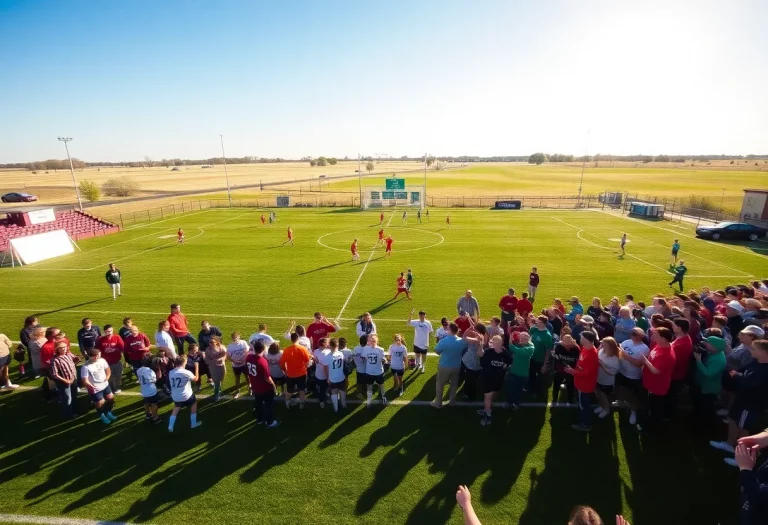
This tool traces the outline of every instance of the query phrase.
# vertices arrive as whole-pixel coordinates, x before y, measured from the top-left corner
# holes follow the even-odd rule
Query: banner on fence
[[[514,210],[520,210],[522,206],[521,200],[504,200],[502,201],[495,201],[495,209]]]

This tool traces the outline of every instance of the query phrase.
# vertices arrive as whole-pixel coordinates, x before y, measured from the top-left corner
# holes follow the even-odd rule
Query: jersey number
[[[179,377],[175,377],[173,381],[173,388],[178,389],[184,388],[183,387],[184,383],[183,378]]]
[[[369,355],[368,357],[367,355],[368,361],[368,363],[374,365],[378,363],[378,356],[374,355]]]
[[[332,367],[334,370],[337,369],[341,369],[343,364],[343,360],[341,359],[334,359],[332,362]]]
[[[145,376],[141,376],[141,383],[142,385],[146,385],[150,383],[149,382],[146,378]]]
[[[255,364],[251,363],[247,363],[248,371],[249,375],[255,377],[258,375],[257,371],[257,367]]]

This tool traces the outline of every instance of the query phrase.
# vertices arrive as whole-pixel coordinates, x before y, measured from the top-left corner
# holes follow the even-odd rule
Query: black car
[[[38,200],[37,196],[26,193],[9,193],[2,196],[2,202],[32,202]]]
[[[707,238],[713,240],[727,239],[732,240],[744,240],[755,241],[766,236],[768,230],[750,224],[730,222],[723,222],[710,227],[700,227],[695,230],[698,237]]]

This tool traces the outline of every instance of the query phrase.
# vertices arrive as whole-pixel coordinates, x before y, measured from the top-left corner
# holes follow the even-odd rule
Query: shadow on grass
[[[52,314],[93,304],[107,301],[112,300],[112,296],[107,296],[80,303],[62,307],[48,311],[32,313],[32,315],[39,317]]]
[[[350,261],[346,260],[341,262],[325,265],[314,269],[299,273],[298,275],[301,276],[324,270],[343,265],[348,265]]]

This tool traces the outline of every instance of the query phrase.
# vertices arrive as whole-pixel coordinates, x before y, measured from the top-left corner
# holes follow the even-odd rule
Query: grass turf
[[[235,519],[246,517],[268,523],[303,521],[440,523],[460,518],[452,496],[458,483],[470,484],[483,523],[560,523],[574,503],[593,504],[604,517],[623,511],[635,524],[734,521],[737,493],[734,473],[705,442],[713,436],[693,436],[683,425],[674,425],[659,435],[638,437],[620,417],[598,423],[590,436],[574,434],[569,427],[574,410],[527,408],[512,414],[498,413],[492,429],[480,428],[473,407],[436,412],[422,405],[365,409],[354,404],[340,417],[311,404],[302,412],[277,410],[283,425],[270,431],[253,425],[248,401],[201,402],[203,427],[191,432],[184,412],[174,434],[143,424],[139,397],[119,397],[119,423],[107,429],[91,414],[73,423],[59,423],[55,407],[39,404],[37,391],[0,395],[0,421],[17,423],[1,434],[0,471],[5,497],[0,500],[0,513],[35,514],[129,521],[181,522],[200,517]],[[370,254],[378,229],[378,213],[337,210],[278,210],[279,222],[271,227],[259,224],[260,209],[195,212],[80,244],[83,252],[24,268],[2,270],[3,288],[19,291],[0,306],[0,328],[14,336],[24,316],[38,312],[44,325],[57,325],[74,338],[81,316],[116,325],[128,314],[150,335],[171,302],[181,302],[194,333],[205,316],[226,334],[237,329],[248,335],[260,321],[268,322],[272,335],[282,334],[291,318],[306,323],[316,309],[336,318],[345,303],[341,334],[354,341],[353,316],[371,310],[385,345],[397,330],[413,338],[404,321],[411,307],[425,309],[434,323],[442,315],[455,316],[455,300],[467,288],[473,288],[485,317],[497,314],[496,302],[510,284],[524,291],[529,267],[537,265],[542,276],[538,302],[578,294],[584,299],[633,293],[637,300],[668,289],[667,257],[672,238],[679,237],[691,272],[686,287],[723,286],[765,272],[764,244],[716,244],[692,238],[692,226],[636,221],[596,212],[499,212],[472,210],[431,210],[431,223],[400,225],[400,211],[385,214],[395,241],[393,258],[385,259],[380,248]],[[430,358],[426,375],[407,374],[405,399],[432,400],[436,359]],[[116,261],[124,275],[124,297],[112,302],[103,276],[109,261]],[[397,274],[410,266],[415,273],[414,300],[392,302]],[[362,261],[351,263],[348,249],[353,237],[359,238]],[[297,247],[281,247],[288,223],[295,229]],[[629,233],[628,255],[622,258],[615,251],[623,231]],[[187,244],[178,248],[172,235],[179,226],[187,231]],[[446,212],[453,218],[450,230],[443,223]],[[135,391],[135,382],[127,381],[127,391]]]

